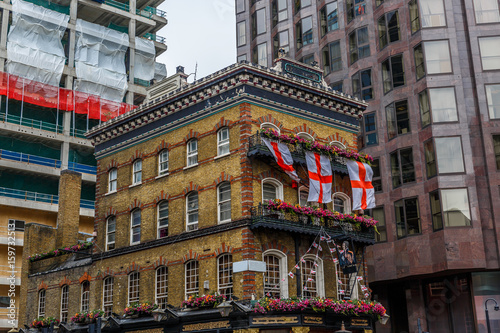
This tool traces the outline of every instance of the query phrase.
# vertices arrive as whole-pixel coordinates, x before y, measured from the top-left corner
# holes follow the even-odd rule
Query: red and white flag
[[[377,205],[375,203],[374,190],[372,183],[373,171],[368,164],[355,161],[351,160],[347,160],[347,164],[349,175],[351,182],[353,201],[353,205],[352,210],[368,209],[373,208]]]
[[[299,182],[300,180],[293,166],[293,160],[290,152],[286,144],[279,142],[271,141],[265,138],[261,138],[273,155],[277,163],[294,181]]]
[[[332,172],[330,159],[325,155],[309,151],[306,151],[306,159],[309,176],[309,192],[308,201],[322,203],[328,203],[332,201],[331,195],[332,181]]]

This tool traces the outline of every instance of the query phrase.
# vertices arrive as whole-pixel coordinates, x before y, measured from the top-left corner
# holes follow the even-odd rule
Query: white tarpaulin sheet
[[[55,86],[59,86],[66,59],[61,41],[68,24],[69,16],[31,3],[20,0],[12,0],[12,24],[8,35],[7,44],[7,72],[16,75],[43,83]]]
[[[76,36],[75,67],[77,79],[75,85],[75,90],[91,94],[97,95],[104,99],[121,102],[128,87],[126,70],[125,65],[125,54],[129,45],[129,35],[92,23],[77,19],[76,26]]]
[[[156,62],[155,65],[155,70],[154,79],[158,82],[162,80],[167,77],[167,71],[166,66],[165,64]]]
[[[149,40],[139,37],[135,37],[135,50],[134,73],[134,77],[139,79],[149,81],[154,78],[155,70],[155,46],[153,41]]]

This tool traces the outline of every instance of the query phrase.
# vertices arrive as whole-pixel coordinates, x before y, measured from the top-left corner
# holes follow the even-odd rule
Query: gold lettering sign
[[[188,331],[192,331],[205,330],[221,328],[227,328],[231,327],[229,321],[221,321],[217,322],[201,323],[194,324],[184,325],[182,329],[183,332]]]
[[[303,320],[304,324],[323,324],[323,319],[322,317],[310,316],[304,316]]]
[[[369,326],[369,324],[368,319],[356,318],[351,318],[351,325],[354,326]]]
[[[255,325],[263,325],[282,324],[297,324],[298,322],[298,317],[296,316],[289,316],[291,317],[285,316],[281,316],[283,317],[263,317],[253,318],[252,320],[252,324]]]
[[[164,331],[164,329],[162,328],[155,328],[155,329],[137,330],[131,331],[126,332],[128,333],[163,333]]]
[[[373,330],[369,329],[364,329],[364,333],[373,333]]]

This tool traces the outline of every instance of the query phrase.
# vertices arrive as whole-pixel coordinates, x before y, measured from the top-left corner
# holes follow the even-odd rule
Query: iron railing
[[[5,122],[16,124],[36,129],[39,129],[54,132],[61,134],[63,131],[63,126],[48,122],[27,118],[5,113],[0,113],[0,121]]]

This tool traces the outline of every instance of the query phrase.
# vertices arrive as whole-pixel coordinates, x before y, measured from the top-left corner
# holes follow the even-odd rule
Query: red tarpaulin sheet
[[[103,121],[109,120],[136,108],[137,106],[124,103],[110,101],[102,99],[98,96],[63,88],[56,87],[2,72],[0,72],[0,95],[8,96],[8,98],[44,107],[57,109],[63,111],[73,111],[78,114],[87,114],[89,119],[99,119]]]

